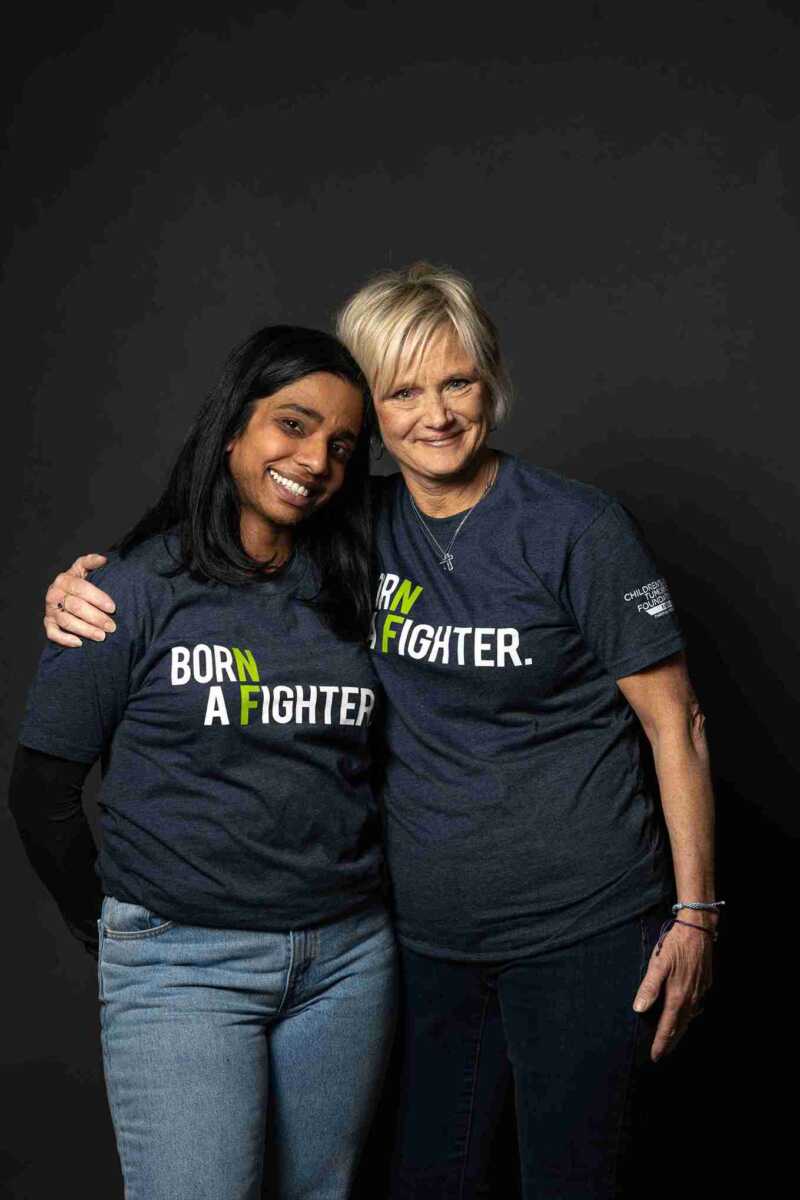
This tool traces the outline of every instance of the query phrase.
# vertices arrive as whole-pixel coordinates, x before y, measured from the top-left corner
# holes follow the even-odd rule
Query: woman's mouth
[[[418,439],[424,445],[429,446],[434,448],[451,446],[461,435],[463,431],[459,429],[448,434],[435,438]]]
[[[292,505],[303,508],[314,500],[316,493],[304,485],[282,474],[272,467],[268,467],[267,472],[281,498]]]

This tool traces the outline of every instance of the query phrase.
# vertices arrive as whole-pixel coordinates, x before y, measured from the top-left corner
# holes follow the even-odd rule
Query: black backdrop
[[[694,1197],[733,1183],[768,1187],[782,1169],[781,1087],[792,1089],[793,927],[789,886],[791,836],[797,829],[797,552],[799,503],[797,474],[798,86],[800,35],[790,2],[492,4],[300,0],[269,4],[85,4],[5,16],[2,85],[8,105],[4,199],[3,364],[4,480],[2,766],[8,767],[26,687],[39,651],[41,594],[54,569],[87,548],[102,548],[129,526],[161,483],[187,423],[230,346],[260,324],[280,319],[326,327],[338,302],[374,270],[423,257],[455,266],[473,278],[500,326],[518,393],[516,413],[496,442],[539,463],[614,491],[637,514],[671,580],[691,639],[690,666],[708,716],[719,798],[719,891],[730,904],[713,997],[672,1060],[658,1068],[654,1127],[643,1137],[639,1195]],[[93,971],[32,875],[3,809],[4,951],[4,1193],[13,1198],[49,1197],[67,1186],[85,1195],[120,1196],[121,1187],[100,1073]],[[361,1196],[379,1197],[393,1099],[391,1080],[361,1182]],[[497,1196],[514,1195],[510,1128],[502,1151]]]

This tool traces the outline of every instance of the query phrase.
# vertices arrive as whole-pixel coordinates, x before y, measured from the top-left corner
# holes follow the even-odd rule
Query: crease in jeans
[[[488,986],[485,992],[477,1041],[475,1058],[473,1066],[472,1088],[471,1093],[468,1120],[459,1187],[458,1200],[463,1200],[467,1168],[470,1152],[478,1074],[480,1067],[482,1038],[489,1004],[491,996]]]
[[[103,980],[103,951],[104,933],[102,922],[98,922],[100,929],[100,938],[98,960],[99,995],[101,1006],[100,1032],[103,1068],[109,1102],[110,1113],[116,1137],[118,1154],[123,1177],[124,1200],[135,1200],[135,1195],[131,1187],[131,1154],[130,1139],[127,1131],[117,1117],[122,1111],[118,1096],[118,1090],[114,1082],[114,1073],[111,1061],[111,1040],[108,1033],[107,1025],[109,1017]]]
[[[286,976],[286,981],[282,997],[276,1011],[278,1013],[282,1013],[288,997],[293,980],[292,977],[295,961],[295,933],[290,931],[288,934],[289,944],[289,961]]]

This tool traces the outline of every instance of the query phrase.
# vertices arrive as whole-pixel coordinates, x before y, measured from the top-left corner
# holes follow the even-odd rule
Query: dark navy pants
[[[523,1197],[528,1200],[610,1200],[620,1195],[630,1148],[631,1120],[643,1074],[653,1069],[649,1054],[662,1002],[641,1017],[632,1011],[633,998],[643,977],[662,922],[671,915],[666,905],[603,933],[529,959],[483,964],[436,959],[402,948],[403,1027],[402,1108],[392,1175],[392,1200],[472,1200],[485,1195],[498,1126],[509,1087],[514,1088]]]

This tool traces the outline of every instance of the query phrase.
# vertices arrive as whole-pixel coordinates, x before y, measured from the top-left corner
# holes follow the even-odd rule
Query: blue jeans
[[[602,933],[531,958],[484,964],[437,959],[400,948],[403,1013],[402,1107],[391,1191],[392,1200],[472,1200],[491,1193],[489,1180],[498,1125],[509,1088],[514,1088],[523,1197],[527,1200],[613,1200],[623,1194],[623,1172],[629,1150],[633,1108],[644,1073],[655,1069],[648,1057],[662,1000],[644,1015],[633,1013],[632,1003],[669,909],[668,904]]]
[[[393,1032],[396,980],[394,936],[385,909],[378,905],[320,927],[283,933],[200,928],[169,922],[141,907],[106,896],[100,920],[99,980],[104,1071],[128,1200],[251,1200],[260,1197],[266,1161],[269,1200],[343,1200],[348,1194],[382,1081]]]

